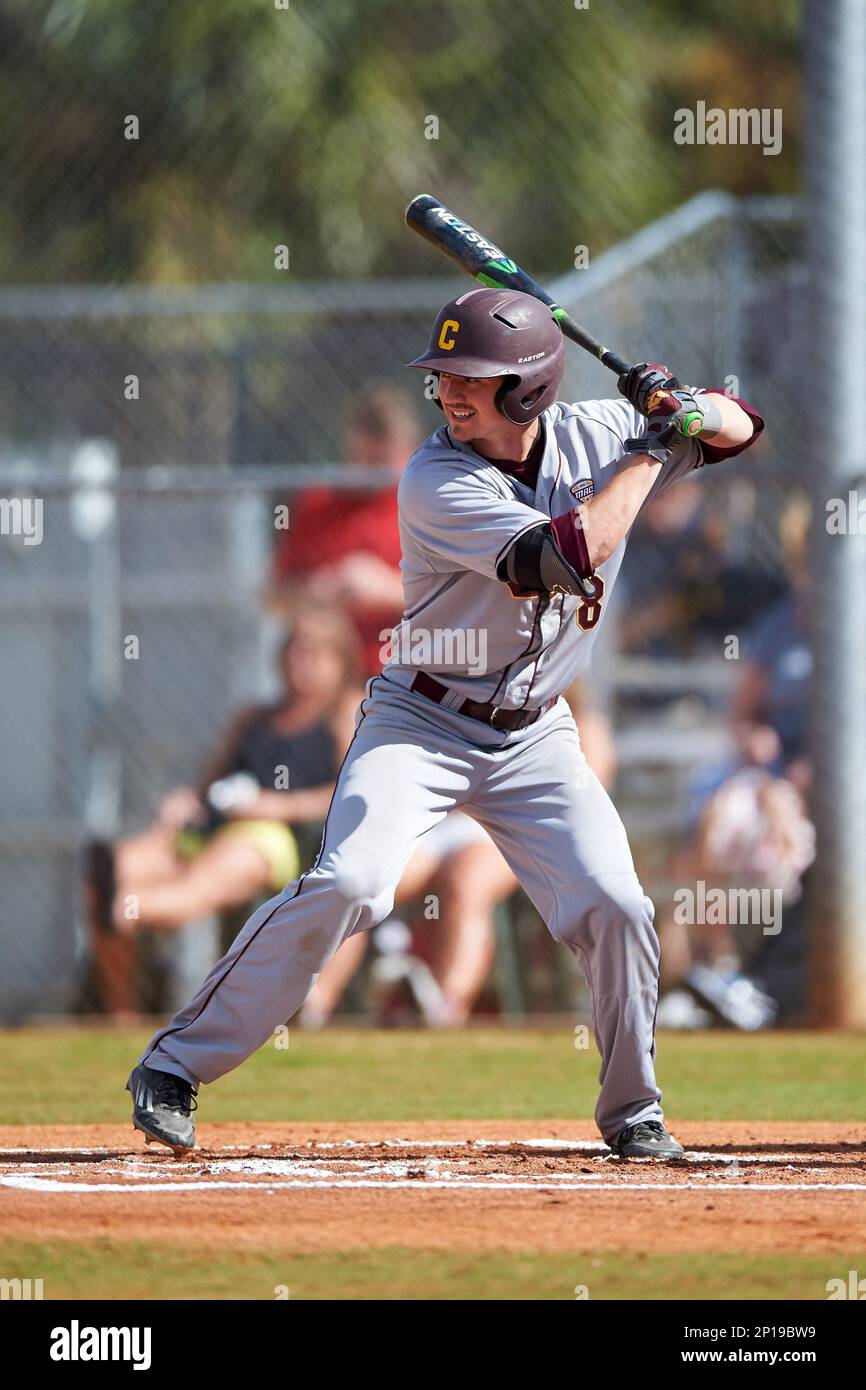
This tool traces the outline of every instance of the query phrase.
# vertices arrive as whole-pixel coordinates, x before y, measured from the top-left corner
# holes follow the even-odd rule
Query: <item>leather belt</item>
[[[532,724],[556,702],[552,699],[537,709],[506,709],[496,706],[492,702],[480,703],[467,698],[460,705],[455,707],[456,712],[485,723],[496,729],[511,732],[520,730]],[[435,703],[441,703],[450,692],[448,688],[425,672],[420,672],[415,676],[410,690],[421,694]]]

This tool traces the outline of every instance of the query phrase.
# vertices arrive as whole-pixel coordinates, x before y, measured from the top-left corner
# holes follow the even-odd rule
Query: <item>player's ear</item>
[[[504,376],[495,396],[494,401],[496,407],[507,419],[511,418],[507,409],[507,399],[519,382],[519,376],[510,374]],[[545,388],[541,387],[534,395],[538,395]]]

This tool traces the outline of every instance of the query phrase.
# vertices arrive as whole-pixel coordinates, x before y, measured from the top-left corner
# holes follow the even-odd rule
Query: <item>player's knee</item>
[[[395,886],[393,873],[380,861],[367,856],[355,855],[339,855],[333,866],[332,888],[348,909],[367,914],[370,918],[370,925],[374,925],[388,915],[393,905]]]
[[[556,935],[568,945],[586,950],[595,947],[605,938],[609,947],[611,933],[625,939],[625,943],[652,957],[657,955],[657,940],[653,925],[654,909],[651,901],[646,897],[636,875],[615,873],[582,881],[575,895],[574,911],[563,916]]]

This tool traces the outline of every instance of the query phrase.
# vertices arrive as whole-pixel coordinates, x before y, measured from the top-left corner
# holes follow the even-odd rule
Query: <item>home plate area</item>
[[[203,1147],[179,1159],[155,1144],[139,1151],[135,1138],[127,1151],[114,1147],[0,1149],[0,1186],[33,1192],[192,1192],[244,1190],[398,1188],[507,1193],[536,1190],[566,1192],[703,1190],[708,1191],[780,1191],[829,1190],[866,1192],[866,1170],[863,1145],[822,1146],[812,1143],[736,1146],[729,1144],[692,1149],[676,1164],[653,1159],[621,1161],[599,1141],[542,1137],[518,1139],[471,1138],[459,1143],[434,1138],[330,1139],[287,1144],[265,1143]]]

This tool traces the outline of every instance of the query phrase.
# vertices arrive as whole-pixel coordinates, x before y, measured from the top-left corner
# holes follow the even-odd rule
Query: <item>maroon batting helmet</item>
[[[517,291],[488,288],[470,290],[445,305],[436,318],[427,352],[406,365],[456,376],[487,378],[502,375],[506,378],[495,399],[499,411],[514,424],[528,424],[554,401],[564,369],[564,347],[562,333],[551,309],[532,296]]]

